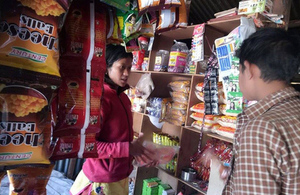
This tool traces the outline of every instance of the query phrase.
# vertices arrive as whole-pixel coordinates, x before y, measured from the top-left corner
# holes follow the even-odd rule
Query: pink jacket
[[[98,142],[97,143],[98,158],[88,158],[83,165],[83,171],[89,180],[96,182],[107,183],[116,182],[129,176],[133,168],[132,163],[133,157],[129,155],[129,144],[133,139],[133,128],[132,130],[133,120],[131,110],[131,102],[125,93],[123,93],[124,89],[116,88],[115,90],[112,85],[104,84],[104,93],[102,97],[101,110],[102,121],[101,122],[101,130],[97,138]]]

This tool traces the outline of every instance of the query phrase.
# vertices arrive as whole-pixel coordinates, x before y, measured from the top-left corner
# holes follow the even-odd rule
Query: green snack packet
[[[109,5],[117,8],[118,9],[125,11],[129,11],[130,9],[130,0],[100,0],[100,1]]]
[[[137,34],[138,35],[134,38],[138,37],[139,34],[138,34],[140,30],[141,30],[142,21],[142,17],[139,16],[137,8],[133,8],[130,10],[125,12],[119,9],[117,11],[117,16],[119,23],[120,28],[123,40],[126,43],[132,39],[133,38],[132,34],[133,35]]]

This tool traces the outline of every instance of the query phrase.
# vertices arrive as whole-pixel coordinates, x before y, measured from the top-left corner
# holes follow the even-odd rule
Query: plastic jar
[[[182,42],[176,42],[171,48],[170,56],[168,66],[168,72],[170,72],[183,73],[185,69],[187,58],[187,57],[189,50],[186,44]]]
[[[157,52],[156,53],[154,68],[154,71],[165,72],[167,72],[169,59],[169,51],[165,50],[160,50]]]

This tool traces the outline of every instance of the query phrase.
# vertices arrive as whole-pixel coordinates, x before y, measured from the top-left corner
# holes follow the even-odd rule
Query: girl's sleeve
[[[129,156],[129,142],[114,142],[110,143],[106,142],[96,141],[96,144],[98,156],[99,159],[116,158],[130,157]],[[101,102],[101,129],[103,129],[104,123],[110,118],[111,112],[111,107],[109,99],[103,98]]]
[[[129,142],[112,142],[114,143],[101,142],[97,141],[97,147],[98,157],[99,159],[114,158],[118,158],[129,157]]]

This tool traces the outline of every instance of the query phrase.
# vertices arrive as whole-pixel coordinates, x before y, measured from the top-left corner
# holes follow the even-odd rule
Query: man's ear
[[[251,63],[249,61],[245,60],[244,63],[245,68],[244,73],[247,79],[252,79],[253,77],[253,71],[251,65]]]

